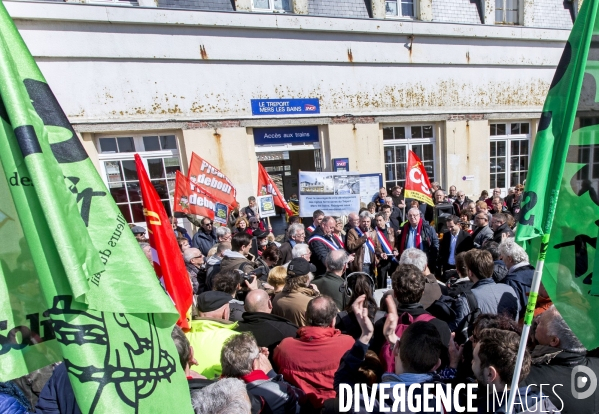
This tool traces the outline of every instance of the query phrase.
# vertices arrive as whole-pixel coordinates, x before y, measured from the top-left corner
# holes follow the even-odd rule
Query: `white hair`
[[[581,353],[585,353],[587,350],[577,337],[572,331],[553,304],[546,312],[551,312],[552,316],[547,325],[547,330],[549,335],[557,337],[560,341],[559,348],[569,352]]]
[[[295,235],[305,231],[305,228],[303,224],[301,223],[294,223],[290,225],[288,229],[288,236],[290,237],[295,236]]]
[[[190,263],[192,259],[196,258],[201,252],[199,249],[195,248],[188,248],[183,252],[183,256],[185,263]]]
[[[296,258],[301,257],[304,255],[308,254],[310,250],[308,245],[304,243],[298,243],[293,247],[292,252],[292,258]]]
[[[419,270],[424,271],[428,263],[428,259],[426,254],[422,250],[415,248],[409,248],[405,249],[400,258],[399,264],[410,264],[416,266]]]
[[[527,254],[523,248],[515,242],[514,238],[508,238],[503,240],[499,246],[499,254],[504,257],[508,257],[516,264],[524,262],[529,262],[529,258]]]
[[[192,404],[195,414],[251,414],[251,405],[244,381],[234,378],[224,378],[200,390],[193,392],[191,396]]]
[[[225,226],[221,226],[217,228],[216,227],[215,233],[217,237],[221,237],[231,234],[231,230],[227,227]]]

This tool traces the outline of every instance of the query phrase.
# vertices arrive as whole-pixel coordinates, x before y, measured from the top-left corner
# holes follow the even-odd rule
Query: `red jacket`
[[[285,338],[274,351],[274,363],[278,367],[277,372],[283,375],[285,380],[303,390],[311,403],[317,409],[322,408],[325,400],[336,396],[333,386],[334,376],[339,366],[342,357],[353,345],[355,341],[351,336],[342,334],[338,329],[306,326],[298,330],[298,338]]]

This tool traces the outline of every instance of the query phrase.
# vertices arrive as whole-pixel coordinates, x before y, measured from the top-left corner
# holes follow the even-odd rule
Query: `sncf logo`
[[[305,110],[308,111],[316,111],[316,106],[311,104],[305,104]]]

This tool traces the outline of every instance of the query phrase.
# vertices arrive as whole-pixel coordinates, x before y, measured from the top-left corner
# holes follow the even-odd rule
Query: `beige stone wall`
[[[459,190],[463,190],[467,195],[478,197],[483,189],[489,189],[490,184],[489,169],[490,152],[489,137],[489,120],[460,120],[458,121],[446,121],[445,126],[445,135],[440,139],[444,139],[443,143],[446,150],[445,168],[446,172],[443,182],[444,186],[456,185]],[[474,180],[463,181],[462,177],[474,175]]]
[[[89,156],[97,170],[100,171],[99,168],[98,152],[97,148],[93,139],[93,134],[89,133],[84,133],[80,134],[77,134],[85,150]]]
[[[233,182],[237,190],[237,199],[241,206],[247,205],[247,197],[255,195],[257,186],[257,161],[253,137],[244,126],[236,128],[198,129],[182,131],[183,139],[183,145],[181,149],[183,164],[188,163],[193,151],[218,168]]]
[[[349,158],[350,166],[350,171],[358,172],[363,174],[383,172],[383,152],[382,131],[378,123],[370,124],[332,124],[328,125],[328,135],[329,139],[328,146],[323,153],[323,158],[326,163],[323,169],[329,171],[332,169],[329,161],[333,158]]]

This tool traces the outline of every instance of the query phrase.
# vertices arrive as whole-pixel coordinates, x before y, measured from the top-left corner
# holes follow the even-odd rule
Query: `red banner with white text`
[[[194,185],[198,186],[201,192],[210,196],[215,200],[234,208],[238,205],[236,198],[236,190],[231,181],[219,170],[195,153],[192,153],[192,156],[187,177]]]
[[[215,200],[210,196],[204,193],[186,177],[178,171],[176,173],[176,178],[174,200],[174,211],[188,214],[192,214],[204,217],[209,217],[212,221],[215,217]]]

